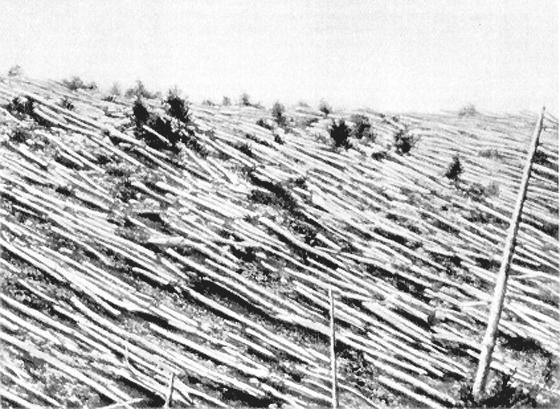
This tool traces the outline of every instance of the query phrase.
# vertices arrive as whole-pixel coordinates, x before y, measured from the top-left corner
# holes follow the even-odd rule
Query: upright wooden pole
[[[493,299],[491,305],[489,315],[488,324],[484,338],[482,342],[478,368],[473,386],[473,396],[476,401],[480,401],[484,393],[486,382],[496,338],[499,322],[503,307],[510,264],[515,250],[517,232],[519,227],[521,216],[526,195],[534,157],[537,149],[540,135],[542,130],[545,108],[543,107],[537,124],[535,128],[522,177],[521,184],[517,199],[510,224],[502,257],[500,269],[497,275]]]
[[[330,350],[331,370],[332,392],[332,409],[338,409],[338,405],[337,376],[337,371],[335,349],[336,340],[335,335],[335,330],[334,297],[332,287],[329,287],[330,311]]]
[[[172,404],[172,396],[174,387],[174,383],[175,373],[171,372],[169,377],[168,388],[165,401],[163,408],[167,409],[171,408]]]

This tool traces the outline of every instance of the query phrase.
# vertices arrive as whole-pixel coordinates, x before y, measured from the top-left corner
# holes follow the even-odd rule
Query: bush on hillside
[[[74,76],[69,79],[66,79],[62,80],[62,84],[72,91],[81,90],[79,89],[89,90],[93,90],[97,89],[97,86],[95,82],[85,83],[81,78],[77,76]]]
[[[460,175],[463,171],[463,168],[458,155],[454,155],[456,156],[453,156],[452,161],[449,165],[445,175],[446,178],[456,181]]]
[[[130,98],[134,97],[139,98],[154,99],[158,97],[160,93],[154,92],[150,92],[145,86],[141,80],[137,80],[135,86],[127,89],[125,93],[125,97]]]
[[[319,105],[319,111],[323,112],[326,118],[332,111],[332,108],[326,101],[322,100]]]
[[[467,104],[467,105],[460,109],[459,113],[458,111],[458,116],[461,117],[471,117],[476,115],[477,113],[477,111],[474,105],[472,104]]]
[[[23,70],[21,66],[19,65],[15,65],[11,67],[10,68],[8,71],[8,76],[11,77],[19,77],[23,75]]]
[[[23,96],[19,96],[12,99],[10,103],[6,105],[6,109],[13,114],[15,113],[25,115],[34,115],[33,106],[33,100]]]
[[[74,105],[72,101],[67,97],[63,97],[61,100],[60,105],[61,107],[66,109],[68,110],[72,110],[74,109]]]
[[[136,128],[135,133],[138,138],[144,140],[148,146],[160,150],[167,150],[178,151],[180,142],[190,149],[205,157],[208,153],[206,149],[200,143],[195,136],[193,131],[185,126],[191,121],[189,116],[187,103],[181,98],[176,96],[172,96],[166,101],[168,114],[173,118],[169,119],[150,112],[142,102],[140,98],[136,100],[133,106],[133,115]]]
[[[357,114],[351,116],[350,120],[355,124],[352,132],[352,136],[358,139],[366,138],[373,141],[375,140],[375,134],[372,129],[370,121],[368,117],[364,115]]]
[[[348,139],[351,133],[351,129],[348,127],[343,119],[342,119],[337,122],[333,120],[330,129],[330,135],[334,142],[334,147],[342,147],[348,149],[350,146]]]
[[[117,83],[113,83],[111,87],[108,92],[109,92],[109,95],[114,96],[120,96],[122,95],[122,91],[120,85]]]
[[[279,126],[285,126],[287,122],[287,117],[286,119],[285,112],[286,110],[284,105],[277,101],[278,102],[275,102],[272,108],[272,116]]]
[[[409,153],[412,148],[417,142],[412,135],[409,134],[408,128],[404,127],[399,129],[394,135],[394,145],[396,152],[402,155]]]
[[[250,98],[249,94],[245,93],[242,93],[240,97],[240,105],[245,106],[251,106]]]
[[[269,123],[269,121],[263,118],[261,118],[256,121],[256,125],[269,130],[272,130],[274,127],[272,123]]]
[[[191,122],[189,105],[187,101],[179,96],[179,92],[176,90],[170,90],[167,97],[165,101],[166,108],[166,112],[172,117],[177,119],[183,123],[188,124]]]

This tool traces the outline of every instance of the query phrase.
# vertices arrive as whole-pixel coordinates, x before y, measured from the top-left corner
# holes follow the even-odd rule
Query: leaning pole
[[[503,307],[508,277],[509,269],[514,253],[516,242],[516,238],[526,195],[534,157],[537,150],[540,135],[542,130],[544,117],[545,108],[543,107],[537,124],[535,128],[528,154],[527,161],[524,168],[520,188],[511,220],[502,257],[500,269],[497,275],[495,288],[489,314],[487,329],[481,345],[481,350],[479,358],[479,363],[473,387],[473,396],[476,401],[480,401],[484,393],[488,373],[495,344],[498,326]]]

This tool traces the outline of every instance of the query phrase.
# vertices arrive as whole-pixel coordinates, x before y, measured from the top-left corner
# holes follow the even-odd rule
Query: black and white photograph
[[[181,409],[185,408],[340,409],[560,408],[559,126],[559,6],[556,0],[275,0],[0,0],[0,409]]]

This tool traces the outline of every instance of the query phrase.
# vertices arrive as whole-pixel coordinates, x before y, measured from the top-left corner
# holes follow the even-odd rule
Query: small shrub
[[[472,104],[467,104],[467,105],[460,109],[458,113],[458,116],[462,118],[463,117],[472,117],[476,115],[477,113],[475,106]]]
[[[276,182],[277,183],[270,183],[266,186],[262,186],[269,190],[267,191],[256,189],[251,191],[249,198],[252,202],[281,208],[291,212],[297,211],[298,206],[296,201],[288,190],[280,183]]]
[[[179,142],[184,143],[186,147],[196,152],[205,158],[209,153],[198,140],[192,131],[185,126],[190,120],[186,103],[183,99],[172,96],[170,100],[167,102],[169,115],[175,118],[170,120],[149,112],[140,99],[137,99],[133,107],[133,114],[136,127],[135,133],[137,137],[144,140],[149,146],[155,149],[169,149],[177,151]],[[162,137],[161,138],[143,128],[146,125]]]
[[[305,108],[310,108],[309,104],[307,102],[303,101],[300,101],[296,104],[300,107]]]
[[[549,163],[549,158],[547,154],[547,153],[540,149],[538,149],[535,153],[534,159],[534,163],[541,165],[548,165]]]
[[[69,79],[63,79],[62,84],[72,91],[81,90],[79,89],[89,90],[93,90],[97,89],[97,84],[96,86],[95,82],[91,82],[88,84],[84,82],[81,78],[77,76],[74,76]]]
[[[500,159],[504,157],[497,149],[487,149],[479,151],[478,155],[482,157],[494,159]]]
[[[274,141],[279,144],[283,145],[285,143],[284,141],[279,134],[275,134],[274,137]]]
[[[33,106],[33,100],[26,97],[19,96],[12,99],[12,100],[6,107],[7,110],[12,113],[18,113],[23,115],[27,114],[28,115],[34,115]]]
[[[128,98],[136,97],[137,98],[142,98],[153,99],[158,98],[159,94],[155,92],[151,92],[147,90],[142,81],[138,80],[137,79],[135,87],[130,88],[125,92],[125,96]]]
[[[209,99],[206,99],[202,101],[202,105],[208,106],[212,106],[212,107],[216,105],[213,101]]]
[[[326,118],[332,111],[332,108],[326,101],[322,100],[319,105],[319,111],[323,112]]]
[[[523,387],[520,385],[514,385],[510,382],[515,372],[507,374],[501,373],[491,381],[488,387],[489,393],[480,402],[476,402],[473,397],[471,392],[472,382],[466,382],[461,385],[459,392],[461,403],[464,407],[505,408],[514,408],[539,407],[537,397],[539,393],[539,388],[537,385],[529,387]]]
[[[21,66],[19,65],[15,65],[11,67],[10,68],[8,71],[8,76],[11,77],[19,77],[23,75],[23,70]]]
[[[416,143],[416,142],[413,136],[409,134],[408,128],[405,127],[398,130],[394,135],[394,146],[397,152],[402,155],[409,153],[412,148]]]
[[[350,145],[348,139],[351,133],[350,127],[348,127],[342,118],[338,123],[333,120],[330,130],[330,135],[334,142],[335,147],[343,147],[347,149],[351,146]]]
[[[462,164],[461,163],[458,155],[455,155],[452,160],[452,161],[449,165],[445,175],[446,178],[456,181],[461,173],[463,172]]]
[[[113,83],[113,84],[109,90],[108,92],[110,96],[120,96],[122,95],[122,91],[120,85],[117,83]]]
[[[267,121],[266,119],[262,118],[261,118],[256,121],[256,124],[261,127],[269,130],[273,130],[274,126]]]
[[[12,141],[18,143],[23,143],[32,138],[32,134],[28,130],[18,127],[12,133],[9,138]]]
[[[375,135],[371,128],[371,124],[368,117],[361,115],[353,115],[350,120],[355,124],[351,135],[358,139],[366,138],[373,141],[375,140]]]
[[[376,151],[371,154],[371,158],[375,160],[382,160],[387,158],[388,156],[388,152],[384,150],[378,150],[380,151]]]
[[[278,124],[280,126],[285,126],[287,122],[287,117],[286,119],[285,112],[286,110],[284,105],[277,101],[278,102],[275,102],[272,108],[272,115],[275,120]]]
[[[167,113],[171,116],[177,119],[185,124],[189,124],[191,121],[190,115],[189,108],[187,101],[179,96],[177,91],[170,90],[167,98],[165,102],[167,107]]]
[[[222,100],[222,105],[225,106],[230,106],[231,104],[231,99],[229,97],[225,96],[224,96]]]
[[[254,158],[254,154],[251,147],[248,143],[239,143],[233,146],[235,148],[240,151],[246,155],[251,158]]]
[[[134,120],[136,125],[136,136],[145,141],[147,145],[155,149],[164,149],[175,148],[181,138],[178,132],[174,129],[170,121],[163,119],[157,115],[152,115],[144,105],[140,99],[137,99],[134,104],[133,109]],[[165,139],[163,140],[152,133],[144,129],[144,125],[147,126]]]
[[[150,115],[149,112],[142,102],[140,98],[138,98],[135,102],[133,106],[133,114],[135,122],[137,128],[141,128],[143,126],[142,125],[146,124],[148,120]]]
[[[496,196],[499,194],[500,190],[500,186],[498,182],[494,181],[493,181],[485,187],[485,191],[488,196]]]
[[[251,106],[250,98],[249,94],[245,93],[242,93],[240,97],[240,105],[245,106]]]
[[[479,183],[472,183],[467,185],[461,189],[467,197],[469,197],[472,199],[480,201],[487,197],[495,196],[499,194],[499,184],[495,181],[485,186]]]
[[[63,97],[60,103],[60,106],[68,110],[74,110],[74,105],[71,100],[67,97]]]

